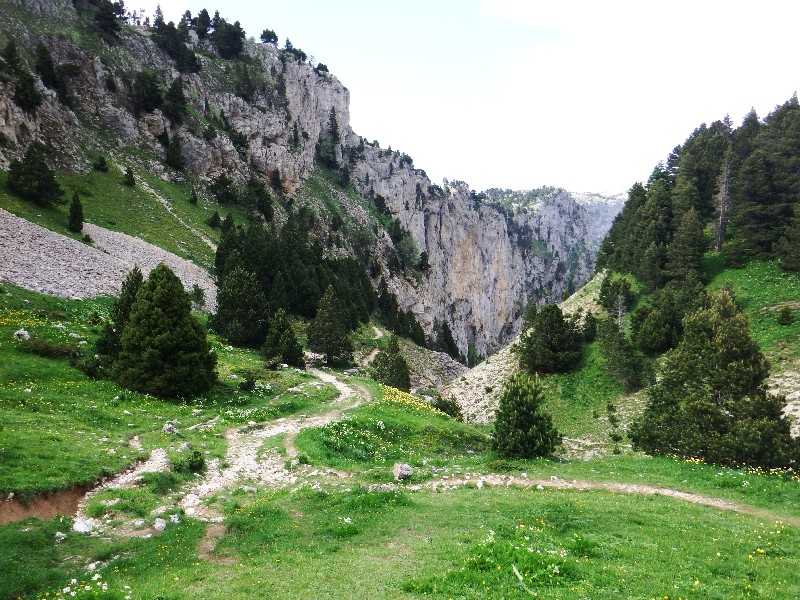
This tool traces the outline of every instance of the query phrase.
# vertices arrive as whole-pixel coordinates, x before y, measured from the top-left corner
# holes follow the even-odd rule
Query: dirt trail
[[[370,364],[374,359],[380,351],[379,348],[373,348],[367,356],[363,359],[362,364],[366,366]],[[377,326],[373,325],[373,329],[375,333],[375,339],[378,340],[384,337],[384,334]]]
[[[323,426],[339,419],[345,411],[364,401],[365,397],[351,386],[340,381],[333,376],[317,369],[309,369],[310,373],[327,383],[334,385],[341,392],[331,409],[321,414],[308,417],[290,417],[278,419],[261,428],[233,428],[224,433],[228,443],[224,468],[217,461],[211,464],[203,480],[191,488],[179,503],[188,515],[208,521],[220,522],[223,516],[203,504],[201,500],[243,481],[272,486],[290,485],[297,481],[297,477],[285,466],[287,459],[296,456],[297,452],[293,442],[299,432],[306,428]],[[259,451],[265,439],[285,433],[286,457],[275,450],[266,451],[259,456]]]
[[[780,515],[768,510],[741,504],[718,498],[677,490],[642,484],[607,482],[599,482],[580,480],[566,480],[553,476],[549,479],[538,479],[498,474],[489,474],[485,475],[477,475],[473,478],[450,478],[427,482],[423,486],[429,489],[438,490],[472,485],[479,489],[485,486],[499,487],[500,486],[544,489],[551,488],[570,490],[601,490],[610,492],[650,496],[659,495],[677,499],[694,504],[760,517],[766,520],[776,520],[800,527],[800,518]]]

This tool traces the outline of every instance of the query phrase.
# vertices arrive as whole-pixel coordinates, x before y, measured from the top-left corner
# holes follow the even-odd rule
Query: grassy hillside
[[[106,584],[105,598],[217,598],[266,594],[277,599],[313,596],[323,590],[326,597],[553,597],[557,598],[791,596],[800,594],[794,574],[800,560],[800,482],[790,474],[716,468],[698,463],[628,454],[589,460],[503,461],[488,449],[487,431],[453,421],[413,396],[380,389],[373,381],[355,378],[351,384],[367,390],[375,400],[348,413],[342,421],[302,432],[293,442],[300,462],[291,471],[300,479],[291,487],[273,490],[260,485],[256,494],[237,487],[215,498],[225,517],[222,533],[174,508],[167,510],[179,519],[158,536],[101,538],[71,532],[71,518],[29,519],[0,527],[0,597],[50,598],[67,588],[86,598]],[[60,344],[78,343],[72,332],[91,342],[97,334],[96,315],[108,310],[108,299],[71,301],[49,298],[4,284],[0,304],[0,363],[3,367],[0,442],[3,466],[0,489],[27,496],[92,481],[118,471],[155,448],[167,448],[172,470],[146,476],[137,487],[101,492],[89,502],[87,513],[113,523],[136,518],[152,520],[151,511],[172,502],[176,492],[195,480],[182,466],[184,442],[210,460],[225,457],[225,429],[290,414],[312,414],[334,404],[331,386],[304,386],[313,376],[292,370],[262,371],[259,356],[213,341],[220,358],[220,383],[204,397],[168,402],[125,391],[110,382],[90,380],[63,360],[23,353],[12,333],[24,326],[34,338]],[[591,352],[582,371],[547,382],[557,420],[569,435],[608,436],[602,406],[614,393]],[[415,473],[404,484],[392,485],[394,461],[411,463]],[[285,436],[264,440],[264,447],[285,452]],[[178,421],[178,438],[160,432],[167,420]],[[238,385],[249,375],[256,378],[256,387],[247,393]],[[318,476],[332,466],[342,479]],[[134,435],[143,443],[141,451],[131,446]]]

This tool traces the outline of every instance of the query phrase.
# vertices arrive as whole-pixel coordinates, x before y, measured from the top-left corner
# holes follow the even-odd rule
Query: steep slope
[[[460,182],[438,187],[406,155],[370,144],[351,131],[349,116],[349,92],[334,75],[275,45],[246,43],[239,59],[223,59],[214,44],[189,30],[185,41],[200,65],[199,72],[178,72],[177,63],[155,44],[152,29],[124,24],[116,40],[97,35],[92,4],[21,0],[3,1],[0,28],[4,38],[16,40],[24,68],[33,73],[43,104],[25,112],[14,100],[14,83],[8,78],[0,82],[0,166],[7,167],[33,140],[45,141],[59,167],[74,172],[86,172],[97,153],[108,153],[119,162],[180,185],[196,187],[203,197],[209,181],[224,172],[241,188],[251,176],[268,183],[278,197],[276,221],[309,203],[307,182],[323,162],[333,174],[326,184],[331,203],[313,197],[318,221],[315,232],[331,252],[368,258],[375,285],[384,277],[402,309],[413,312],[431,340],[440,326],[447,324],[462,355],[471,346],[483,356],[510,340],[518,329],[523,308],[531,299],[554,301],[584,281],[591,271],[591,226],[584,208],[559,189],[541,200],[535,211],[513,214]],[[164,90],[179,80],[186,100],[185,115],[170,118],[165,109],[143,110],[132,102],[139,75],[152,72]],[[63,77],[71,100],[67,107],[34,71],[34,48],[43,43]],[[180,140],[183,173],[165,166],[165,139]],[[414,242],[404,248],[387,231],[395,219]],[[428,268],[397,267],[397,255],[406,252],[414,264],[422,251]],[[343,218],[349,224],[341,232],[336,228]]]

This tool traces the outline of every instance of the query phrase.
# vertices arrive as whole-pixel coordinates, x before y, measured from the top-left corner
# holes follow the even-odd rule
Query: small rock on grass
[[[394,464],[393,471],[394,476],[395,480],[400,481],[407,479],[413,475],[413,470],[411,466],[407,464],[398,462]]]

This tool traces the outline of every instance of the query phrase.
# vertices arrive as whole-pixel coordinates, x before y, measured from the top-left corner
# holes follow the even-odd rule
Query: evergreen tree
[[[3,70],[11,74],[15,73],[22,68],[22,63],[16,43],[13,39],[9,39],[3,49],[2,56],[4,63]]]
[[[652,377],[646,359],[638,353],[625,334],[613,320],[604,320],[600,327],[600,349],[609,370],[628,392],[637,391],[649,383]]]
[[[667,249],[667,258],[665,268],[665,274],[672,279],[684,279],[691,274],[700,275],[702,271],[701,262],[707,246],[703,230],[703,225],[695,209],[691,207],[683,216],[670,244]]]
[[[79,233],[83,230],[83,208],[77,190],[73,194],[69,209],[68,228],[71,231]]]
[[[101,355],[111,364],[116,360],[119,355],[121,348],[120,338],[126,327],[130,316],[130,312],[138,291],[144,280],[143,275],[138,266],[134,266],[123,282],[120,295],[115,299],[110,312],[110,321],[105,326],[96,342],[96,351]]]
[[[533,299],[528,302],[523,315],[522,328],[521,333],[525,333],[532,327],[538,312],[537,300]]]
[[[288,316],[283,309],[279,309],[270,321],[269,330],[262,351],[268,362],[282,362],[288,365],[301,368],[305,366],[303,352],[292,329]]]
[[[642,416],[631,426],[630,436],[635,446],[649,453],[694,457],[715,464],[737,465],[746,464],[765,467],[785,467],[794,464],[798,457],[798,443],[790,436],[790,423],[781,413],[786,399],[767,394],[764,383],[769,371],[769,364],[750,335],[747,318],[741,313],[729,293],[724,290],[712,297],[711,305],[694,312],[686,318],[683,338],[677,348],[668,354],[658,383],[649,390],[648,403]]]
[[[374,379],[385,385],[404,391],[410,391],[410,374],[408,365],[401,352],[399,342],[396,335],[392,335],[386,349],[377,355],[370,366]]]
[[[553,424],[551,416],[543,411],[544,395],[542,387],[537,375],[532,377],[526,374],[517,374],[508,379],[504,385],[495,416],[493,443],[493,447],[501,456],[523,458],[532,458],[550,455],[561,442],[562,437]]]
[[[134,174],[131,167],[129,165],[126,169],[125,174],[123,180],[123,184],[129,187],[135,187],[135,181]]]
[[[456,360],[460,360],[460,352],[458,346],[455,341],[449,324],[445,321],[443,321],[435,327],[437,332],[436,334],[437,350],[444,352]]]
[[[116,38],[121,29],[121,25],[117,17],[112,4],[110,0],[99,0],[94,18],[97,25],[101,32]]]
[[[571,369],[581,360],[581,336],[576,330],[573,324],[565,319],[560,308],[554,304],[549,304],[544,306],[539,310],[529,331],[521,337],[518,352],[521,367],[531,373],[542,373],[563,372]]]
[[[795,216],[788,224],[785,229],[783,235],[776,245],[775,251],[780,259],[780,265],[783,269],[791,271],[800,272],[800,217]]]
[[[255,274],[240,267],[236,267],[225,275],[220,286],[217,301],[218,309],[211,322],[212,328],[226,338],[232,344],[240,346],[255,347],[263,344],[266,332],[267,304],[260,284]]]
[[[183,89],[181,77],[177,77],[170,85],[164,97],[163,106],[163,113],[174,123],[181,123],[187,112],[187,101]]]
[[[32,113],[41,105],[43,98],[35,86],[35,81],[32,75],[26,70],[19,70],[16,74],[14,84],[14,94],[13,98],[15,103],[26,112]]]
[[[44,145],[39,142],[33,142],[27,149],[22,159],[12,161],[9,170],[8,185],[11,190],[33,201],[40,206],[44,206],[61,202],[64,193],[55,179],[55,174],[48,164]]]
[[[130,389],[163,397],[192,396],[208,390],[216,379],[216,356],[212,351],[203,326],[191,315],[191,302],[180,280],[166,265],[160,264],[150,274],[139,290],[131,308],[128,322],[121,336],[121,350],[113,368],[114,378],[122,385]]]
[[[131,100],[136,111],[140,113],[145,112],[151,112],[163,106],[163,99],[160,80],[155,72],[147,70],[136,72],[132,85],[131,92]]]
[[[206,39],[210,28],[211,23],[211,19],[209,13],[204,7],[198,14],[195,29],[199,40]]]
[[[181,171],[185,168],[185,163],[182,152],[182,146],[179,135],[176,132],[170,139],[165,155],[165,163],[177,171]]]
[[[341,304],[332,285],[328,286],[327,290],[319,302],[317,314],[313,321],[309,324],[307,332],[309,346],[313,351],[323,353],[328,364],[332,364],[349,361],[353,350],[352,344],[341,318]]]
[[[211,194],[219,204],[235,203],[238,199],[238,195],[233,183],[233,181],[224,171],[214,178],[208,189]]]
[[[220,55],[224,59],[233,59],[238,57],[242,52],[244,48],[245,32],[241,27],[238,20],[232,25],[220,19],[213,32],[210,37]]]

